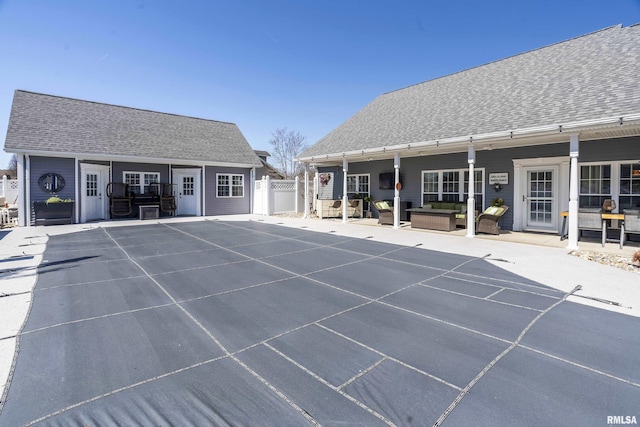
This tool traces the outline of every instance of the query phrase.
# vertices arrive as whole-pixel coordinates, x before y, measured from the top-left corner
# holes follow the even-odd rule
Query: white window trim
[[[122,171],[122,183],[126,183],[126,174],[133,175],[138,175],[140,184],[138,186],[140,191],[136,194],[143,194],[145,185],[144,179],[144,175],[157,175],[157,183],[159,183],[161,178],[160,172],[146,171]]]
[[[442,200],[443,194],[443,173],[452,172],[458,172],[458,202],[465,202],[464,196],[465,192],[465,183],[464,176],[465,172],[469,172],[469,169],[462,168],[464,169],[439,169],[421,170],[420,178],[421,188],[421,205],[423,202],[425,193],[424,182],[424,173],[438,173],[438,200]],[[474,168],[474,173],[482,172],[482,193],[474,193],[482,196],[483,204],[486,204],[485,181],[486,177],[485,168]]]
[[[358,189],[360,186],[360,177],[364,177],[366,176],[368,180],[368,185],[369,191],[365,193],[360,193],[359,191],[353,192],[347,192],[347,195],[354,194],[359,194],[363,197],[369,196],[371,193],[371,178],[369,173],[365,173],[361,174],[349,174],[347,175],[347,179],[350,177],[356,177],[356,188]]]
[[[216,198],[245,198],[245,188],[244,190],[245,182],[245,178],[244,174],[222,173],[216,173]],[[228,177],[229,181],[228,187],[229,191],[229,196],[220,196],[218,191],[220,187],[219,180],[219,176],[224,176]],[[242,196],[234,196],[232,189],[234,188],[233,184],[233,177],[241,177],[242,181]],[[239,185],[235,187],[240,187]]]
[[[611,198],[615,201],[618,206],[620,206],[619,199],[620,195],[620,182],[621,178],[620,171],[620,166],[623,164],[637,163],[638,159],[632,159],[628,160],[604,161],[578,162],[578,168],[579,174],[578,179],[580,183],[581,177],[580,173],[581,171],[581,166],[586,166],[611,165]],[[579,192],[579,197],[583,195],[583,194]],[[618,212],[617,208],[614,212]]]

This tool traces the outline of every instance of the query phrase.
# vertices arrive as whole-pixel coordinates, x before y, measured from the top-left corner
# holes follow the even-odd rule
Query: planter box
[[[32,217],[35,225],[48,225],[69,224],[73,223],[74,211],[74,202],[49,203],[43,202],[32,202]]]

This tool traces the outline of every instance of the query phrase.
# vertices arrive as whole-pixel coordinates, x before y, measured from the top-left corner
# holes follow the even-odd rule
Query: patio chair
[[[634,209],[626,209],[623,211],[624,215],[624,220],[621,226],[620,235],[620,248],[622,249],[624,245],[625,238],[625,234],[640,234],[640,210]]]
[[[502,216],[509,210],[509,206],[503,205],[499,207],[493,206],[488,208],[482,213],[477,217],[476,224],[476,233],[485,233],[490,234],[499,235],[499,221]]]
[[[175,197],[173,193],[173,185],[168,183],[164,183],[160,185],[160,208],[161,212],[167,213],[172,216],[175,214],[176,208]]]
[[[110,182],[107,186],[106,192],[109,199],[110,213],[112,218],[115,216],[129,216],[132,212],[132,201],[127,184]]]
[[[602,246],[605,247],[606,234],[602,232],[603,228],[602,227],[602,208],[578,208],[578,239],[582,238],[582,231],[592,231],[601,232],[602,236]]]
[[[348,203],[348,217],[360,217],[362,216],[361,211],[361,199],[351,199]]]
[[[394,211],[392,206],[390,206],[388,202],[384,201],[374,201],[373,204],[378,212],[378,224],[387,225],[394,225]]]

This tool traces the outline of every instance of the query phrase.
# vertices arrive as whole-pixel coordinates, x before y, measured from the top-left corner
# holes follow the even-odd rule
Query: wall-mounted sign
[[[507,185],[508,183],[508,175],[510,175],[507,172],[503,173],[490,173],[489,176],[489,185],[499,184],[503,185]]]

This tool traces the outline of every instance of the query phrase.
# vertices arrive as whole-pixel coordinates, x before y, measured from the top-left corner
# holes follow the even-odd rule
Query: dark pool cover
[[[237,425],[263,426],[338,425],[494,426],[499,425],[607,425],[608,416],[640,416],[640,320],[567,302],[564,294],[500,269],[488,261],[428,250],[428,233],[423,247],[406,247],[254,222],[201,221],[182,223],[101,228],[51,237],[42,259],[29,318],[19,337],[19,349],[10,383],[1,403],[0,425],[118,426]]]

